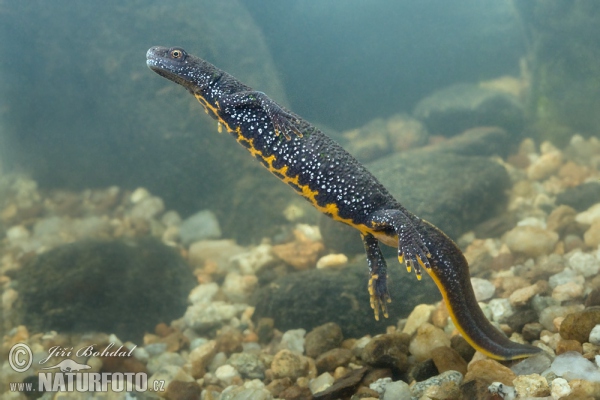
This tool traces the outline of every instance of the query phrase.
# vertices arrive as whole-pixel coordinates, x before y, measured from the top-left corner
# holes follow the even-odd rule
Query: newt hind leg
[[[370,217],[371,227],[375,230],[393,230],[398,238],[398,259],[400,263],[405,263],[409,273],[413,268],[416,275],[420,281],[422,273],[421,266],[427,269],[431,268],[429,261],[431,255],[420,235],[415,228],[412,221],[401,210],[383,210],[373,213]]]
[[[391,302],[387,286],[387,269],[386,262],[380,250],[378,240],[370,234],[363,234],[362,238],[366,253],[370,273],[370,277],[368,285],[368,289],[370,297],[370,303],[371,307],[374,311],[375,319],[379,320],[380,309],[386,319],[388,316],[387,303]]]

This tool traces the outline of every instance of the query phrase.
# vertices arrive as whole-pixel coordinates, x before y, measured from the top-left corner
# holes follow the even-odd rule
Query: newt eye
[[[178,59],[183,58],[184,54],[184,51],[180,49],[172,49],[170,52],[170,56],[175,59]]]

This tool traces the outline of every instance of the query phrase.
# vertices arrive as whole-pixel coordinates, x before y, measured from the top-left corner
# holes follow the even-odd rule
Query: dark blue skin
[[[356,160],[339,145],[302,118],[278,105],[263,93],[255,91],[232,76],[201,59],[190,55],[181,48],[152,47],[147,53],[147,64],[156,73],[183,86],[198,99],[208,113],[222,125],[268,169],[309,201],[320,211],[359,230],[365,247],[371,276],[369,286],[372,307],[377,319],[380,308],[387,318],[387,304],[390,300],[387,288],[387,265],[379,247],[379,242],[398,248],[399,262],[405,261],[409,272],[413,267],[420,280],[422,265],[433,278],[445,299],[455,324],[468,341],[477,349],[496,359],[510,359],[526,357],[540,351],[537,347],[512,342],[490,324],[477,305],[470,282],[468,265],[458,247],[437,228],[409,212]]]

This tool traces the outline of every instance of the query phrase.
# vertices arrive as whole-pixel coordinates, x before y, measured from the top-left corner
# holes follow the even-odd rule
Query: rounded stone
[[[308,375],[309,365],[307,359],[301,355],[288,350],[280,350],[274,357],[271,365],[271,369],[275,378],[283,378],[288,377],[293,380],[295,380],[300,377]]]
[[[534,226],[517,226],[503,236],[503,240],[512,252],[521,253],[527,256],[534,257],[551,253],[559,239],[559,235],[555,232]]]
[[[423,361],[431,357],[432,350],[440,346],[450,347],[451,341],[442,329],[436,327],[429,323],[425,323],[419,328],[415,337],[410,343],[409,349],[411,354],[413,355],[417,361]]]
[[[568,340],[570,339],[575,340],[582,344],[588,341],[592,330],[596,325],[600,324],[600,307],[596,306],[597,307],[590,307],[582,311],[568,314],[560,325],[560,334],[563,339]]]
[[[141,342],[145,332],[152,332],[159,322],[169,323],[182,316],[187,308],[187,297],[196,280],[188,266],[177,252],[153,238],[109,241],[83,241],[57,247],[40,255],[24,266],[18,274],[19,308],[21,322],[33,331],[86,332],[91,331],[112,332],[124,341]]]
[[[364,348],[362,352],[361,357],[366,363],[375,367],[391,367],[402,372],[406,371],[408,367],[408,361],[407,354],[408,350],[409,336],[405,334],[395,333],[379,335],[370,340],[368,344]]]
[[[340,326],[335,323],[331,322],[317,327],[310,331],[305,338],[305,345],[306,355],[310,357],[315,358],[329,350],[337,347],[341,344],[343,337]]]

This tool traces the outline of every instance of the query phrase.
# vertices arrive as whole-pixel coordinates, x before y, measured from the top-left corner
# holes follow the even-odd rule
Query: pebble
[[[411,390],[409,386],[406,382],[400,380],[393,382],[389,382],[385,385],[382,400],[396,400],[409,399],[411,395]],[[390,379],[389,377],[385,379]]]
[[[576,351],[580,353],[583,353],[583,348],[581,343],[575,340],[568,340],[560,339],[556,345],[556,353],[557,355],[562,354],[569,351]]]
[[[450,347],[450,339],[441,329],[436,327],[429,323],[425,323],[417,329],[417,334],[410,343],[409,348],[410,353],[414,356],[417,361],[423,361],[430,358],[433,349],[440,346]]]
[[[246,382],[241,386],[229,386],[223,390],[218,398],[220,400],[273,400],[273,396],[270,391],[265,388],[264,384],[260,381],[255,379],[251,381]],[[208,395],[203,398],[208,400]]]
[[[188,258],[191,265],[202,268],[209,263],[217,264],[218,272],[229,272],[232,268],[232,258],[236,255],[246,252],[244,248],[238,245],[232,240],[204,240],[190,244]]]
[[[563,161],[562,152],[555,150],[544,154],[531,163],[527,170],[527,175],[530,180],[542,180],[547,178],[559,169]]]
[[[211,210],[203,210],[185,219],[179,227],[179,233],[182,243],[186,246],[194,242],[211,239],[219,239],[222,235],[220,226],[216,216]]]
[[[251,353],[233,353],[226,362],[234,367],[238,371],[242,378],[251,379],[265,379],[265,370],[266,368],[263,362],[258,355]]]
[[[531,298],[540,292],[540,285],[535,284],[520,288],[511,293],[508,299],[511,306],[516,307],[521,307],[527,304]]]
[[[527,398],[528,397],[545,397],[550,395],[550,388],[546,379],[538,374],[533,374],[527,375],[518,376],[513,380],[513,384],[516,390],[519,397]]]
[[[184,400],[199,399],[201,395],[202,390],[200,386],[197,382],[184,382],[176,380],[173,380],[168,386],[165,394],[164,394],[167,399],[172,400]]]
[[[600,371],[596,365],[582,356],[582,355],[576,352],[568,352],[557,356],[552,363],[551,370],[557,375],[564,378],[568,381],[575,379],[582,379],[594,382],[600,382]]]
[[[348,262],[348,257],[343,254],[330,254],[325,256],[324,256],[319,259],[316,264],[316,269],[331,268],[337,268],[346,265]]]
[[[460,372],[463,375],[465,375],[467,371],[467,362],[462,358],[458,352],[450,347],[441,346],[436,348],[431,351],[431,356],[434,363],[437,369],[440,373],[452,370]]]
[[[189,306],[184,315],[183,320],[187,327],[194,329],[200,333],[202,332],[206,332],[216,327],[218,327],[228,322],[245,311],[248,306],[244,304],[229,304],[222,301],[215,301],[208,304],[193,304]]]
[[[294,381],[300,377],[307,376],[309,369],[309,365],[307,359],[301,355],[286,349],[279,351],[274,357],[270,367],[275,378],[283,378],[288,377]]]
[[[201,284],[195,287],[189,294],[188,299],[191,304],[206,304],[210,303],[219,290],[219,287],[217,283],[212,282],[212,283]]]
[[[565,268],[563,271],[553,275],[548,278],[549,286],[553,289],[560,285],[567,284],[565,283],[573,282],[579,284],[583,284],[585,281],[585,279],[575,271],[569,268]]]
[[[409,336],[402,333],[392,333],[379,335],[370,340],[366,346],[362,349],[361,357],[364,362],[374,367],[379,367],[383,368],[390,367],[402,372],[408,370],[408,356],[407,358],[408,348]]]
[[[249,251],[234,256],[230,258],[231,263],[244,275],[250,275],[255,274],[261,270],[265,266],[272,263],[274,260],[271,250],[272,246],[269,244],[260,244]]]
[[[512,386],[512,382],[516,377],[515,373],[507,367],[494,360],[488,359],[482,359],[484,360],[473,361],[469,364],[467,373],[465,376],[465,382],[476,379],[480,379],[490,384],[493,382],[500,382],[505,385]]]
[[[600,324],[598,324],[594,326],[589,335],[589,343],[596,345],[600,345]]]
[[[541,352],[525,359],[512,366],[510,369],[517,375],[523,375],[540,374],[547,370],[550,366],[552,361],[552,357],[546,352]]]
[[[304,329],[293,329],[285,332],[282,337],[280,342],[279,349],[287,349],[295,352],[300,354],[304,354],[304,349],[306,330]]]
[[[532,226],[517,226],[505,234],[502,239],[512,252],[521,253],[527,256],[536,257],[551,253],[559,239],[559,235],[555,232]]]
[[[191,370],[190,372],[194,378],[200,378],[206,373],[206,369],[210,363],[217,353],[217,343],[215,340],[211,340],[195,348],[190,352],[189,357],[189,361],[191,365]]]
[[[182,366],[186,363],[186,359],[183,358],[179,353],[169,352],[164,352],[158,356],[150,358],[146,366],[150,374],[153,374],[165,366]]]
[[[567,396],[571,393],[571,389],[566,379],[560,378],[555,378],[551,383],[551,395],[554,400],[559,400],[559,399]]]
[[[332,385],[334,381],[334,377],[327,372],[326,372],[313,379],[311,379],[309,383],[309,387],[310,391],[314,394],[323,391]]]
[[[228,300],[234,303],[247,303],[256,288],[258,284],[258,278],[254,275],[242,275],[236,272],[229,272],[226,276],[221,288]]]
[[[136,203],[132,208],[129,214],[132,218],[138,218],[147,220],[151,220],[164,211],[165,208],[162,199],[157,197],[151,196]]]
[[[507,318],[514,314],[514,310],[511,305],[510,300],[505,298],[503,299],[497,298],[491,300],[488,304],[488,308],[491,312],[492,316],[492,321],[496,322],[501,323],[505,322]]]
[[[584,285],[573,282],[569,282],[564,284],[556,286],[552,293],[552,298],[556,300],[561,302],[571,300],[582,297],[584,290]]]
[[[334,371],[337,368],[341,366],[345,366],[349,363],[352,358],[352,351],[347,349],[339,348],[335,348],[324,353],[319,356],[315,361],[318,372]]]
[[[596,325],[600,324],[600,307],[596,306],[581,310],[583,306],[579,304],[578,309],[565,314],[565,318],[562,322],[560,328],[560,334],[563,339],[567,340],[571,339],[583,343],[588,341],[592,330]]]
[[[306,335],[304,345],[305,345],[306,355],[310,357],[315,358],[329,350],[340,346],[343,339],[343,335],[340,326],[332,322],[317,327],[312,330]]]
[[[566,205],[560,205],[553,210],[548,217],[546,223],[548,229],[555,232],[560,232],[567,227],[572,224],[575,219],[576,210]]]
[[[272,246],[272,253],[277,257],[298,270],[306,270],[310,268],[314,268],[317,260],[325,248],[321,241],[312,240],[299,230],[294,230],[295,239],[293,242]]]
[[[540,323],[548,330],[552,332],[556,332],[557,330],[554,324],[554,320],[558,317],[565,317],[569,314],[575,313],[583,310],[584,306],[580,304],[575,305],[567,306],[558,306],[556,305],[547,307],[541,311],[539,319]],[[571,337],[565,337],[563,334],[563,338],[567,339],[571,339]],[[564,328],[561,324],[561,330]]]
[[[435,310],[435,306],[424,304],[420,304],[415,307],[408,317],[405,325],[402,332],[412,336],[422,324],[430,321],[432,312]]]
[[[420,398],[425,392],[429,388],[433,386],[441,386],[445,383],[449,382],[453,382],[457,385],[461,384],[463,380],[463,376],[460,372],[454,371],[447,371],[437,376],[433,377],[421,382],[416,383],[411,389],[411,394],[413,397]]]
[[[592,224],[588,230],[584,234],[584,240],[585,244],[589,247],[595,247],[600,245],[600,220],[595,220]]]
[[[577,214],[575,217],[575,221],[581,224],[587,225],[591,225],[595,220],[600,219],[600,202],[587,209],[587,210]]]
[[[568,257],[568,265],[576,272],[586,278],[591,277],[597,275],[600,270],[600,260],[592,254],[588,253],[584,253],[580,251],[576,251]]]
[[[476,278],[471,278],[471,282],[475,295],[477,301],[485,301],[491,298],[494,294],[496,289],[494,285],[486,279]]]
[[[241,377],[236,368],[229,364],[225,364],[217,368],[214,374],[217,379],[218,379],[226,385],[231,385],[235,378]]]

